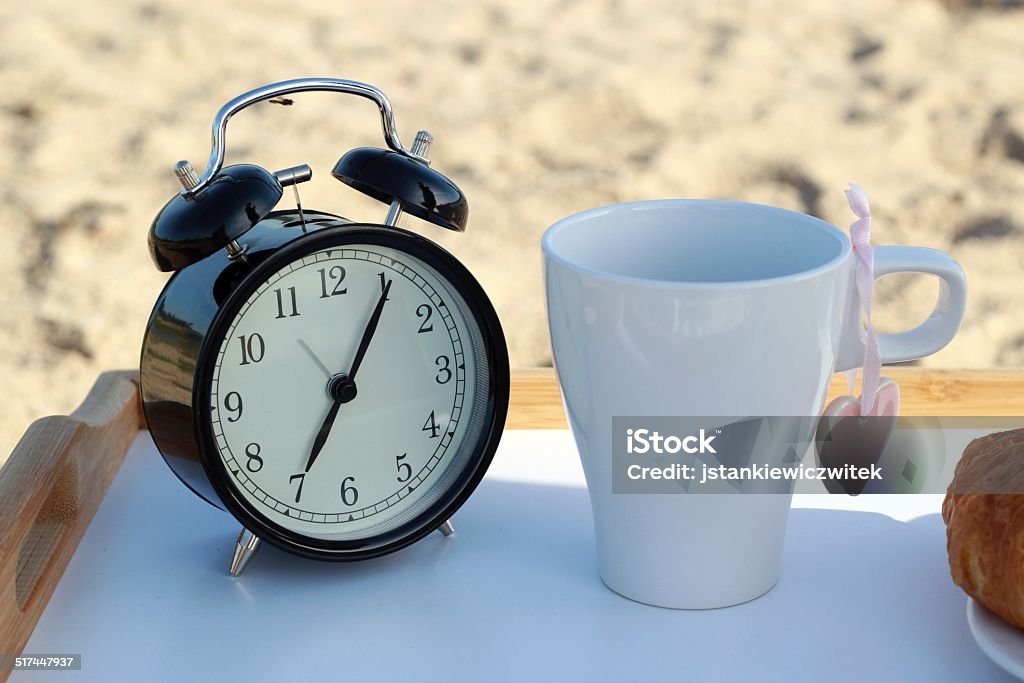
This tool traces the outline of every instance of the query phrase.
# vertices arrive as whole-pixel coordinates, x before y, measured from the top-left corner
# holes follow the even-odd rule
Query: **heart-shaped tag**
[[[875,392],[875,402],[867,416],[876,417],[895,417],[898,413],[900,398],[899,388],[895,381],[886,377],[880,377]],[[861,400],[851,395],[845,395],[834,398],[823,411],[824,416],[839,418],[840,417],[861,417]]]
[[[872,221],[868,199],[862,188],[852,183],[846,194],[851,210],[858,218],[850,227],[852,244],[857,258],[854,282],[865,318],[864,358],[862,368],[862,394],[858,399],[853,396],[856,368],[848,372],[849,394],[835,398],[825,409],[816,429],[815,448],[819,465],[829,468],[853,467],[858,469],[878,464],[884,453],[899,411],[900,395],[898,385],[890,378],[880,377],[881,361],[877,335],[871,319],[871,304],[874,276],[874,258],[870,241]],[[829,492],[856,495],[864,491],[868,479],[851,477],[827,478],[823,480]]]
[[[861,401],[850,395],[837,397],[828,405],[818,423],[815,438],[815,445],[818,464],[823,467],[840,469],[846,466],[854,468],[864,468],[879,464],[885,451],[896,420],[899,402],[899,387],[893,380],[882,377],[879,382],[874,405],[869,415],[861,415]],[[841,478],[827,478],[822,481],[829,493],[861,494],[870,480],[853,476]]]

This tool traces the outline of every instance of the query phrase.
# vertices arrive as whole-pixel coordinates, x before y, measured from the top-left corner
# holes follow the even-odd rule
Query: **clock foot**
[[[240,575],[257,551],[261,543],[261,539],[243,527],[238,537],[229,569],[229,575],[236,577]]]
[[[443,524],[437,529],[446,537],[453,535],[455,531],[453,526],[450,520],[443,522]]]

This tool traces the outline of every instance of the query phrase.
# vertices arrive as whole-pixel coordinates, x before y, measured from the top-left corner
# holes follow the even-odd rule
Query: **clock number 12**
[[[328,270],[323,268],[318,270],[321,280],[322,293],[320,298],[326,298],[347,293],[347,288],[343,288],[342,284],[346,276],[346,270],[344,267],[335,265]],[[336,280],[332,289],[328,291],[329,280]]]

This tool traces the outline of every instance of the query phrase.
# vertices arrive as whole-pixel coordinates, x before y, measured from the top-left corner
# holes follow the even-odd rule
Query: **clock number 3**
[[[439,369],[435,381],[439,384],[445,384],[451,379],[453,374],[450,368],[450,359],[445,355],[440,355],[435,360],[435,365],[437,365]]]

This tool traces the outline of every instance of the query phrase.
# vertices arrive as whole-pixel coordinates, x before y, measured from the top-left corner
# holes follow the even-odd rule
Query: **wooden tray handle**
[[[137,433],[141,420],[136,371],[114,371],[101,374],[81,406],[71,416],[48,416],[33,422],[0,471],[0,653],[20,654]],[[0,681],[10,672],[0,671]]]

